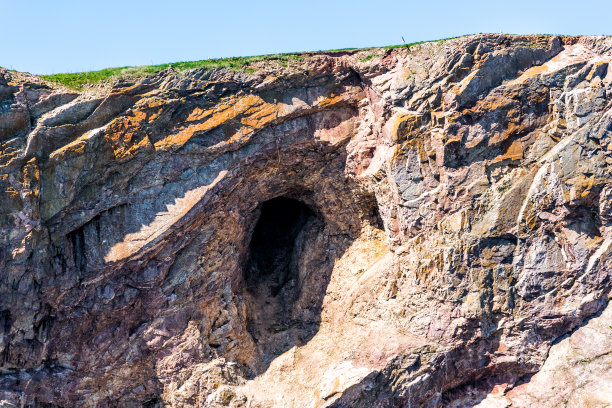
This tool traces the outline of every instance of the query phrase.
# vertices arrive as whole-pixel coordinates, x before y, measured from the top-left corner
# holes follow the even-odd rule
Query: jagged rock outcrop
[[[612,38],[480,35],[404,48],[308,54],[296,59],[257,62],[247,71],[212,70],[168,71],[147,78],[121,81],[110,87],[74,92],[26,74],[0,71],[0,406],[290,407],[545,406],[597,406],[612,402],[612,391],[596,382],[610,377],[610,297],[612,266],[612,68]]]

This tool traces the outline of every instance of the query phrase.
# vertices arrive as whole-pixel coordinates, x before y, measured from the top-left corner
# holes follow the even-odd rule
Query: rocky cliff
[[[216,69],[172,70],[76,92],[31,75],[0,70],[0,407],[528,407],[599,407],[612,402],[612,308],[607,309],[612,271],[612,38],[479,35],[403,48],[306,54],[290,59],[267,59],[240,70]]]

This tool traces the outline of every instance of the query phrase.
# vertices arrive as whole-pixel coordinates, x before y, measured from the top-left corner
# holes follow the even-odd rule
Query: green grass
[[[417,45],[428,43],[438,43],[436,44],[441,45],[445,42],[454,39],[470,36],[471,34],[459,36],[454,37],[450,37],[442,39],[429,41],[422,41],[404,44],[398,45],[394,45],[382,47],[383,49],[387,50],[392,49],[403,48],[407,48],[409,49],[414,46]]]
[[[255,73],[256,69],[248,65],[259,62],[277,60],[281,66],[287,66],[290,61],[304,58],[304,54],[311,54],[308,52],[303,53],[290,53],[243,57],[237,57],[179,62],[156,65],[142,66],[129,66],[103,69],[97,71],[43,75],[38,76],[52,82],[57,83],[76,90],[81,90],[87,85],[106,83],[121,79],[143,77],[155,74],[170,67],[179,72],[197,68],[226,68],[232,70],[241,70],[249,74]],[[387,50],[399,48],[406,48],[425,43],[436,43],[441,44],[446,41],[459,37],[453,37],[432,41],[424,41],[383,47],[357,48],[346,48],[317,52],[336,52],[381,49]],[[361,61],[367,61],[374,56],[368,56]]]
[[[179,72],[195,68],[226,68],[232,70],[242,70],[247,73],[252,74],[256,69],[247,65],[266,60],[278,60],[281,64],[285,64],[291,60],[297,60],[303,57],[295,53],[288,53],[286,54],[277,54],[260,56],[244,57],[236,57],[195,61],[189,61],[146,66],[129,66],[112,68],[108,68],[96,71],[71,73],[44,75],[38,75],[42,78],[51,82],[55,82],[76,90],[81,90],[87,85],[114,81],[119,79],[143,77],[155,74],[170,67]]]
[[[512,182],[509,180],[504,180],[504,182],[500,185],[497,186],[497,188],[498,192],[502,194],[509,190],[512,186]]]

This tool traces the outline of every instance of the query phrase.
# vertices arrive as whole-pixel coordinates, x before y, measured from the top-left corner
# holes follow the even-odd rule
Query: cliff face
[[[612,401],[611,308],[605,309],[612,286],[612,109],[612,38],[481,35],[399,49],[306,54],[299,58],[258,62],[246,71],[212,70],[173,71],[76,93],[25,74],[0,70],[0,406],[292,407],[543,406],[598,406]]]

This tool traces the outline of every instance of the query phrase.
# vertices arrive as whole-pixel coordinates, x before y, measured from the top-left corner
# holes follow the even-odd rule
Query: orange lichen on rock
[[[146,120],[146,115],[139,114],[119,118],[113,121],[108,127],[105,134],[105,139],[109,144],[113,152],[115,159],[120,160],[126,159],[136,154],[139,150],[151,145],[150,141],[142,129],[143,120]]]
[[[284,104],[280,102],[269,103],[257,95],[249,94],[238,97],[229,98],[209,109],[204,109],[197,107],[188,115],[187,122],[202,122],[190,125],[181,129],[178,133],[171,134],[155,143],[155,149],[160,150],[182,146],[196,134],[204,133],[224,125],[234,125],[236,121],[244,126],[235,130],[236,134],[230,137],[230,141],[240,140],[255,130],[263,129],[283,117],[288,110]],[[332,95],[318,98],[312,106],[305,105],[306,110],[318,110],[328,108],[343,102],[346,97],[342,95]]]
[[[10,186],[8,186],[5,190],[6,194],[11,198],[15,199],[19,198],[19,193],[14,187]]]
[[[240,97],[235,97],[229,98],[209,109],[202,109],[197,107],[191,112],[187,118],[188,122],[203,120],[203,122],[187,126],[175,134],[171,134],[155,143],[155,149],[160,150],[182,146],[197,133],[204,133],[229,122],[241,116],[245,116],[239,121],[245,125],[254,128],[260,128],[266,125],[277,117],[280,110],[279,104],[271,104],[266,102],[260,97],[256,95],[250,94]]]
[[[340,95],[334,95],[333,93],[328,97],[322,99],[322,100],[318,101],[317,105],[321,108],[326,108],[337,104],[338,103],[343,101],[345,99]]]
[[[157,97],[153,97],[142,100],[142,102],[136,104],[135,108],[132,113],[132,115],[135,121],[140,122],[146,121],[149,122],[153,121],[159,117],[163,111],[163,107],[167,105],[168,101],[162,99]]]
[[[523,153],[524,149],[520,140],[516,140],[512,142],[512,143],[503,154],[498,156],[492,160],[492,163],[497,163],[506,160],[519,160],[525,157]]]
[[[421,119],[422,115],[409,113],[407,114],[403,114],[396,117],[393,123],[392,132],[395,141],[398,142],[404,141],[411,137],[411,136],[415,134],[421,124]]]
[[[38,196],[39,192],[40,178],[40,171],[35,158],[33,158],[25,165],[23,172],[23,182],[24,192],[32,196]]]
[[[250,105],[244,112],[244,117],[239,121],[244,125],[256,129],[261,129],[278,118],[282,110],[282,104],[276,104],[266,103],[262,101],[261,103]]]

